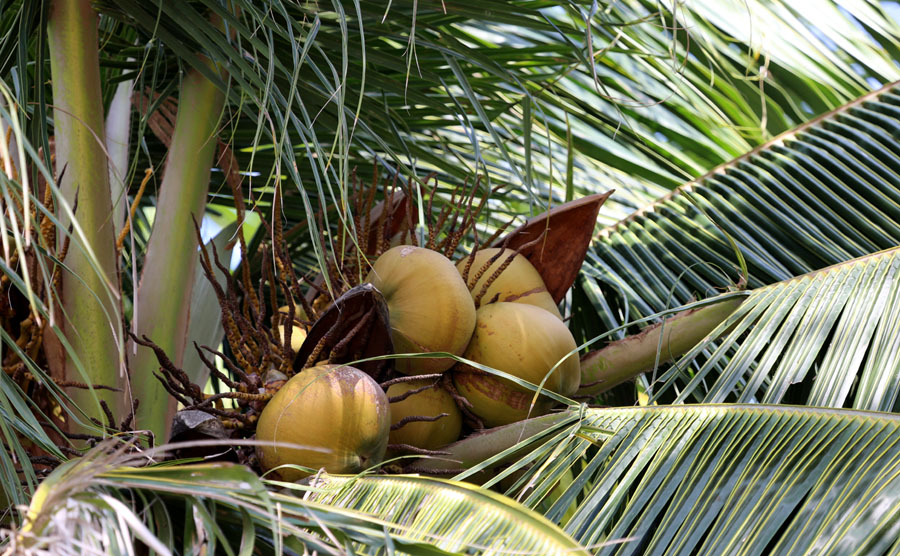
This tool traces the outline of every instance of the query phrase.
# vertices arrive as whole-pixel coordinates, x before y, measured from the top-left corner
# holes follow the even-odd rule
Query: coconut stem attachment
[[[456,403],[461,412],[474,430],[481,430],[485,428],[484,422],[472,411],[472,404],[463,396],[459,393],[455,386],[449,373],[442,376],[442,387],[448,391]]]
[[[405,417],[390,427],[391,431],[397,430],[409,423],[416,422],[434,422],[444,417],[448,417],[450,413],[442,413],[435,416],[411,416]]]
[[[662,364],[675,360],[695,346],[712,332],[734,312],[743,301],[743,297],[725,299],[717,303],[702,308],[680,313],[663,322],[647,327],[638,334],[613,342],[601,349],[585,355],[581,361],[581,379],[583,383],[577,394],[595,396],[652,369],[656,363]]]

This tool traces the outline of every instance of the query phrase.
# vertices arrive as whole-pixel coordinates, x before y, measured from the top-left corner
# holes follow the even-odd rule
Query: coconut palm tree
[[[1,159],[4,313],[0,470],[5,497],[29,511],[8,514],[7,547],[26,550],[129,552],[137,539],[155,552],[340,552],[351,546],[386,552],[486,551],[675,553],[842,552],[881,553],[897,551],[898,326],[898,153],[900,26],[879,2],[719,2],[669,8],[651,1],[583,2],[311,2],[18,0],[0,3]],[[418,204],[419,230],[427,225],[425,206],[448,204],[456,188],[477,180],[492,192],[481,224],[489,231],[581,196],[616,189],[599,214],[600,230],[564,306],[595,385],[582,392],[601,409],[570,401],[568,410],[475,435],[450,447],[451,460],[423,460],[421,471],[483,483],[481,487],[411,476],[324,477],[310,487],[266,481],[242,466],[208,463],[160,464],[159,440],[167,438],[175,404],[156,377],[157,356],[127,334],[151,338],[194,383],[207,382],[192,342],[217,347],[224,335],[213,288],[198,268],[194,219],[222,250],[233,238],[242,274],[256,278],[265,272],[265,221],[280,222],[298,275],[325,268],[336,244],[318,240],[359,217],[351,183],[374,175],[401,178]],[[431,171],[442,185],[429,196]]]

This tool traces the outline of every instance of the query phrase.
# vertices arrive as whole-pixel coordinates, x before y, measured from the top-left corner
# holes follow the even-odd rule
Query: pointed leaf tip
[[[555,302],[559,303],[573,284],[580,270],[592,238],[600,207],[615,190],[611,190],[604,193],[587,196],[561,205],[531,219],[496,242],[494,246],[499,247],[505,243],[508,248],[521,249],[520,253],[527,258],[538,271]],[[546,230],[546,236],[540,241],[536,241]]]

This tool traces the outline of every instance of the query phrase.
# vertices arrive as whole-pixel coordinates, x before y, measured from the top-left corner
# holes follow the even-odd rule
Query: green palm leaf
[[[558,522],[583,545],[590,547],[611,539],[628,539],[624,543],[597,547],[597,554],[798,554],[810,551],[822,554],[884,554],[896,550],[900,524],[896,517],[900,504],[900,417],[889,414],[781,406],[737,405],[708,405],[700,406],[589,409],[581,423],[572,426],[569,434],[532,452],[537,455],[509,493],[531,507],[545,506],[548,518]],[[562,481],[556,492],[549,494]]]
[[[897,80],[898,26],[875,1],[808,0],[799,9],[779,0],[752,1],[748,20],[741,0],[678,7],[674,14],[652,0],[599,3],[522,0],[504,3],[393,1],[389,8],[355,0],[319,3],[235,1],[236,18],[217,0],[117,1],[99,5],[108,98],[119,79],[136,78],[136,88],[172,94],[185,68],[201,68],[198,51],[221,61],[231,71],[226,132],[262,210],[276,178],[291,182],[284,209],[289,224],[308,222],[293,245],[304,268],[323,267],[314,210],[330,204],[341,207],[323,223],[353,222],[346,201],[353,166],[399,171],[404,180],[435,169],[449,187],[477,174],[491,185],[508,185],[488,206],[489,225],[541,210],[568,195],[589,193],[615,183],[621,195],[604,207],[603,222],[615,221],[674,187],[882,83]],[[600,551],[823,552],[886,551],[897,532],[895,419],[886,415],[780,408],[678,407],[568,413],[536,441],[541,447],[511,465],[524,501],[562,523],[579,540]],[[711,214],[746,253],[754,288],[898,244],[897,92],[860,102],[705,177],[610,230],[586,268],[600,284],[588,281],[574,300],[581,315],[594,304],[610,328],[735,283],[733,250],[703,214]],[[516,505],[488,494],[424,479],[325,478],[320,490],[305,490],[306,499],[270,492],[247,468],[210,465],[133,468],[146,462],[101,451],[57,470],[36,504],[49,512],[48,526],[87,525],[80,531],[63,527],[46,539],[78,540],[89,548],[127,551],[136,536],[161,553],[177,545],[185,552],[340,552],[352,546],[428,554],[453,546],[452,533],[473,544],[509,532],[511,520],[527,526],[510,538],[534,553],[574,547],[570,538]],[[743,314],[767,321],[733,340],[707,371],[677,366],[663,382],[694,397],[792,400],[779,393],[791,380],[766,374],[765,336],[794,350],[772,351],[770,368],[790,373],[784,359],[828,371],[802,401],[886,408],[896,399],[896,362],[888,330],[897,323],[893,258],[863,269],[833,312],[800,311],[815,289],[758,290]],[[35,2],[0,0],[0,79],[17,93],[16,108],[30,125],[24,144],[46,147],[49,134],[44,20]],[[4,489],[24,502],[35,480],[22,445],[23,436],[61,458],[39,421],[47,420],[5,373],[0,379],[0,467]],[[132,177],[166,157],[143,118],[135,130]],[[799,344],[800,333],[821,342],[812,332],[815,314],[832,318],[842,352],[823,343]],[[568,468],[580,472],[572,488],[546,505],[551,488]],[[233,43],[208,23],[209,9],[224,15],[236,34]],[[437,500],[436,508],[404,513],[391,503]],[[887,519],[866,521],[866,507],[885,507]],[[20,489],[14,459],[22,462],[30,487]],[[695,360],[700,367],[716,357],[714,346]],[[477,507],[480,523],[458,518]],[[882,303],[870,315],[867,298]],[[215,182],[211,195],[228,197]],[[763,49],[753,29],[764,29]],[[40,380],[42,370],[23,360]],[[21,284],[14,268],[3,272]],[[449,535],[441,517],[456,527]]]
[[[341,192],[353,166],[399,168],[406,180],[434,169],[453,186],[476,174],[510,186],[497,205],[497,220],[524,210],[536,215],[549,200],[559,201],[566,190],[565,156],[573,149],[572,189],[581,196],[617,183],[620,195],[604,208],[603,221],[613,222],[673,187],[743,153],[772,136],[868,91],[871,82],[887,82],[900,77],[887,48],[900,27],[876,5],[859,11],[870,33],[867,37],[856,28],[857,20],[831,0],[817,0],[810,12],[830,15],[817,36],[805,31],[800,16],[775,1],[757,2],[749,13],[743,2],[729,0],[719,9],[681,5],[675,15],[657,2],[632,0],[598,8],[579,2],[514,1],[486,8],[477,2],[433,3],[394,0],[389,8],[351,1],[301,5],[275,0],[263,10],[252,2],[235,1],[241,16],[229,18],[240,48],[228,46],[200,13],[205,9],[222,11],[218,2],[176,0],[145,5],[131,1],[99,3],[106,13],[129,23],[142,34],[139,44],[153,38],[162,46],[157,66],[199,65],[194,52],[205,51],[229,64],[237,83],[231,94],[235,109],[232,132],[243,169],[271,177],[277,169],[298,187],[285,208],[289,220],[304,221],[308,210],[347,197]],[[174,74],[145,79],[146,69],[138,74],[139,86],[166,90]],[[776,37],[794,37],[767,45],[763,57],[753,28]],[[110,53],[110,66],[140,66],[126,59],[135,49]],[[838,52],[828,46],[844,41],[849,36],[854,46]],[[660,32],[673,27],[690,30],[690,34]],[[125,46],[134,40],[131,35],[114,37]]]
[[[687,303],[695,296],[705,297],[739,280],[736,256],[727,238],[733,239],[748,264],[750,287],[758,287],[900,244],[900,157],[895,138],[900,128],[900,90],[892,85],[855,101],[709,173],[605,231],[587,261],[597,282],[600,294],[605,294],[607,307],[597,306],[607,323],[616,323],[615,312],[622,308],[635,318]]]
[[[377,477],[373,476],[352,477],[320,476],[311,487],[279,483],[268,486],[292,489],[273,493],[249,468],[229,464],[135,466],[147,461],[145,455],[128,455],[106,444],[60,467],[44,481],[33,499],[24,527],[5,534],[21,547],[37,548],[65,537],[67,550],[90,549],[124,554],[136,538],[164,555],[179,540],[187,554],[204,549],[230,554],[251,554],[256,550],[339,553],[353,545],[358,553],[381,553],[395,549],[410,554],[486,553],[577,554],[586,553],[575,541],[542,516],[500,495],[467,484],[412,476]]]
[[[896,335],[900,327],[900,247],[756,290],[744,302],[710,337],[729,331],[716,345],[701,343],[663,374],[654,388],[657,398],[673,387],[679,389],[675,401],[700,400],[706,403],[736,402],[787,403],[884,411],[895,411],[900,391],[900,338]]]
[[[543,554],[586,553],[578,544],[537,513],[526,510],[508,499],[490,491],[465,483],[407,476],[337,477],[327,476],[315,485],[317,490],[309,495],[307,499],[339,508],[344,507],[375,516],[391,524],[388,530],[397,538],[432,543],[444,550],[455,552],[486,554],[537,553]]]

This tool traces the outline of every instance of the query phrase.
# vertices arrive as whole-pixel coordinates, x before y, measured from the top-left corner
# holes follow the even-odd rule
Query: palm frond
[[[290,224],[305,222],[304,237],[290,238],[303,270],[324,267],[314,212],[333,203],[340,214],[326,214],[326,227],[340,219],[352,225],[347,188],[353,166],[400,174],[422,195],[415,179],[434,169],[442,176],[441,195],[479,174],[489,185],[506,184],[485,213],[492,227],[515,216],[539,213],[568,194],[585,195],[615,184],[620,194],[604,207],[601,221],[611,223],[683,182],[822,112],[864,93],[871,84],[900,78],[891,61],[900,26],[878,6],[866,2],[851,14],[832,0],[816,0],[809,13],[830,15],[812,34],[805,19],[780,1],[757,1],[749,12],[742,1],[730,1],[713,11],[701,6],[680,7],[674,14],[655,1],[628,0],[598,10],[576,2],[517,1],[487,10],[476,2],[455,3],[392,2],[389,10],[350,0],[326,5],[271,2],[263,9],[251,2],[236,2],[239,16],[224,11],[219,2],[178,0],[144,5],[138,2],[100,2],[104,70],[109,76],[104,96],[111,98],[119,81],[135,78],[135,91],[173,95],[182,72],[189,67],[204,70],[195,53],[203,52],[229,66],[231,73],[226,134],[238,155],[249,197],[263,210],[271,209],[267,196],[276,177],[291,182],[283,212]],[[2,48],[11,82],[18,83],[19,107],[34,120],[28,136],[33,145],[46,145],[47,91],[27,84],[46,82],[43,47],[32,28],[41,22],[28,3],[13,2]],[[144,113],[133,134],[130,177],[135,189],[144,168],[160,166],[166,154],[162,144],[149,133]],[[231,43],[209,22],[204,11],[217,11],[237,36]],[[211,197],[231,196],[218,174],[214,174]],[[759,41],[759,31],[793,40]],[[852,38],[852,48],[835,50],[845,35]],[[856,24],[866,25],[869,35],[857,31]],[[571,180],[565,169],[571,159]]]
[[[573,192],[583,195],[618,184],[619,198],[604,208],[603,221],[612,222],[686,180],[742,154],[771,137],[866,92],[874,81],[883,83],[900,77],[884,45],[900,34],[900,26],[875,5],[860,13],[872,34],[851,33],[855,47],[842,52],[831,48],[858,21],[831,0],[818,0],[808,10],[831,15],[832,22],[814,35],[801,18],[778,2],[757,2],[749,12],[743,2],[730,1],[717,10],[682,5],[674,15],[658,2],[632,0],[597,9],[575,2],[516,1],[487,9],[476,3],[391,2],[390,8],[349,1],[323,5],[271,2],[264,11],[250,2],[237,2],[241,17],[226,16],[238,36],[235,49],[218,38],[197,8],[222,11],[217,2],[193,3],[179,0],[148,7],[136,2],[100,3],[109,15],[121,18],[164,47],[165,68],[198,64],[194,52],[205,51],[231,65],[236,87],[230,90],[236,107],[231,133],[236,145],[243,148],[241,168],[271,178],[274,170],[296,183],[298,193],[284,205],[289,221],[305,221],[308,210],[347,198],[341,192],[354,165],[399,169],[406,180],[436,169],[452,186],[480,174],[490,183],[511,184],[496,207],[498,221],[518,212],[537,213],[566,194],[566,158],[571,154]],[[759,41],[759,28],[777,37],[801,36],[802,40]],[[164,88],[173,72],[159,72],[161,83],[138,83]],[[112,57],[120,67],[131,50]]]
[[[474,176],[507,188],[487,207],[488,226],[541,211],[567,197],[617,187],[626,193],[604,207],[603,222],[612,223],[676,186],[900,75],[900,26],[874,1],[854,1],[852,12],[835,0],[808,0],[800,11],[779,0],[732,1],[668,8],[653,0],[627,0],[607,4],[526,0],[505,3],[393,1],[389,8],[355,0],[315,3],[235,1],[236,16],[216,0],[118,1],[99,4],[107,100],[118,82],[134,78],[137,91],[172,95],[185,68],[205,69],[199,51],[229,67],[230,85],[210,74],[228,93],[226,135],[244,173],[245,197],[265,212],[276,180],[291,183],[283,212],[290,224],[308,224],[293,244],[305,269],[325,267],[315,210],[333,204],[323,225],[353,224],[348,187],[354,166],[402,176],[422,204],[422,174],[437,170],[444,194]],[[789,408],[707,407],[581,410],[534,440],[540,447],[507,469],[524,501],[565,525],[578,540],[602,552],[781,551],[884,551],[897,533],[896,420],[888,415]],[[722,226],[747,257],[753,288],[898,245],[898,90],[884,90],[719,169],[609,230],[586,268],[593,276],[578,292],[576,314],[593,301],[608,328],[702,297],[737,281],[734,251],[715,226]],[[271,492],[248,469],[215,465],[132,467],[145,461],[98,453],[60,468],[33,507],[45,513],[45,531],[79,541],[72,550],[128,550],[136,537],[161,553],[175,545],[210,552],[341,552],[352,546],[433,554],[460,541],[484,543],[510,531],[510,521],[530,526],[507,538],[537,552],[579,547],[551,526],[506,500],[426,479],[327,478],[303,498]],[[894,254],[853,271],[829,270],[830,285],[849,284],[837,309],[808,301],[819,286],[778,285],[757,291],[737,325],[767,319],[751,333],[736,332],[727,357],[705,375],[719,397],[791,399],[787,363],[805,361],[824,378],[800,398],[882,409],[896,403],[897,361],[888,331],[898,323]],[[36,2],[0,1],[0,76],[16,93],[16,111],[31,120],[24,137],[36,174],[49,168],[48,82],[42,16]],[[0,379],[0,470],[4,491],[23,504],[35,484],[23,438],[64,460],[41,423],[50,419],[6,373]],[[133,133],[130,177],[163,163],[165,147],[147,131],[149,114],[143,114]],[[686,396],[707,396],[708,385],[682,365],[665,377]],[[765,337],[793,348],[800,332],[820,343],[759,358]],[[37,364],[22,355],[22,363],[64,408],[70,404]],[[206,11],[218,12],[235,32],[233,41],[209,24]],[[579,474],[561,496],[549,494],[567,469]],[[438,501],[422,513],[397,508],[405,500]],[[214,174],[211,198],[228,203],[231,194]],[[4,261],[3,272],[26,294],[30,284]],[[480,522],[446,517],[478,506]],[[885,520],[867,520],[867,507],[886,507]],[[140,266],[144,240],[138,236],[133,260]],[[4,331],[3,344],[16,351],[16,339]],[[821,314],[833,328],[811,326]],[[880,302],[869,315],[867,298]]]
[[[531,508],[541,507],[548,518],[559,523],[585,547],[594,547],[598,554],[794,554],[814,551],[824,554],[884,554],[893,549],[900,527],[895,515],[900,507],[900,417],[890,414],[782,406],[738,405],[707,405],[699,406],[592,409],[562,437],[537,449],[518,463],[528,462],[523,473],[512,466],[495,478],[494,483],[507,476],[517,479],[507,492]],[[622,544],[596,546],[611,539],[624,539]]]
[[[895,246],[900,242],[900,182],[900,155],[894,138],[900,130],[900,89],[893,85],[864,96],[822,118],[802,126],[684,186],[603,232],[584,268],[593,278],[584,287],[604,302],[595,304],[609,327],[686,303],[694,298],[708,296],[741,280],[738,257],[729,241],[733,240],[747,264],[749,286],[755,288]]]
[[[316,491],[311,492],[307,499],[338,508],[350,508],[389,522],[388,531],[396,538],[431,543],[448,552],[487,554],[533,553],[548,554],[587,554],[579,545],[540,515],[530,511],[493,492],[465,483],[409,476],[335,477],[327,476],[315,485]]]
[[[673,389],[677,391],[675,401],[698,400],[708,403],[733,402],[788,403],[832,407],[850,407],[862,410],[896,411],[900,391],[900,338],[896,335],[900,326],[900,247],[755,290],[735,312],[709,335],[715,338],[727,332],[716,344],[701,343],[665,372],[652,387],[657,399]]]
[[[574,540],[540,515],[504,497],[470,485],[420,477],[352,477],[320,476],[309,486],[273,482],[270,487],[287,487],[281,493],[267,490],[266,483],[245,467],[229,464],[205,464],[137,466],[148,461],[146,455],[128,453],[107,443],[64,465],[47,478],[33,500],[23,527],[5,533],[9,541],[21,548],[39,549],[49,542],[67,539],[61,548],[76,553],[127,553],[136,538],[163,555],[176,546],[183,546],[185,554],[205,550],[229,554],[267,552],[342,554],[352,546],[357,553],[382,553],[394,550],[413,554],[488,553],[577,554],[586,553]]]

